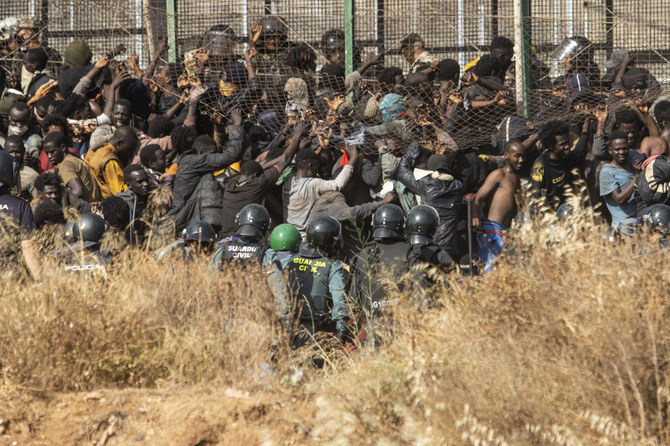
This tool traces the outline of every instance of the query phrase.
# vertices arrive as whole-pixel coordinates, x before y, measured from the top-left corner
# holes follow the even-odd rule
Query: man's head
[[[35,180],[34,185],[38,193],[38,198],[43,201],[55,203],[61,205],[63,187],[61,178],[56,173],[50,172],[41,173]]]
[[[670,129],[670,101],[660,101],[655,107],[654,111],[656,120],[658,124],[663,130]]]
[[[565,158],[568,154],[570,150],[569,129],[568,124],[562,121],[550,121],[544,126],[540,132],[540,141],[543,147],[549,151],[551,156],[560,159]]]
[[[316,177],[319,171],[320,167],[320,159],[318,155],[313,151],[309,149],[304,149],[299,151],[296,155],[295,160],[297,171],[301,177]]]
[[[155,144],[150,144],[141,149],[140,154],[140,160],[142,165],[153,170],[157,172],[164,172],[166,167],[165,153],[159,145]]]
[[[66,118],[61,115],[53,114],[48,114],[44,119],[41,124],[42,133],[46,136],[50,133],[55,132],[59,132],[67,135],[68,127]]]
[[[457,85],[460,73],[460,65],[456,60],[447,58],[439,62],[438,74],[437,77],[440,82],[450,82],[454,85]]]
[[[70,94],[65,100],[63,113],[66,117],[77,120],[83,120],[94,117],[94,114],[86,97],[76,94]]]
[[[151,189],[151,183],[147,174],[143,167],[141,165],[133,164],[124,168],[124,180],[129,189],[139,197],[143,199],[147,198]]]
[[[391,92],[392,91],[398,92],[402,87],[404,83],[404,77],[402,69],[395,67],[386,67],[377,75],[377,79],[379,83],[383,90]]]
[[[636,114],[632,109],[626,108],[615,113],[615,123],[614,128],[627,133],[629,144],[632,148],[640,136],[642,124]]]
[[[130,126],[132,118],[132,106],[131,102],[127,99],[121,97],[114,105],[113,110],[113,114],[115,126],[119,127],[126,126]]]
[[[34,212],[34,218],[35,224],[38,229],[47,225],[62,224],[66,224],[62,206],[58,203],[48,201],[44,201],[35,207]]]
[[[25,149],[23,140],[20,136],[16,135],[11,135],[7,137],[5,144],[5,149],[14,159],[17,162],[22,166],[24,162]]]
[[[420,53],[424,51],[425,47],[425,42],[417,33],[411,33],[401,40],[400,45],[400,50],[402,55],[408,63],[413,64],[416,59]]]
[[[137,146],[138,142],[137,136],[135,130],[129,126],[118,127],[109,142],[114,146],[116,155],[122,158],[126,158],[133,154]]]
[[[630,145],[628,139],[628,135],[626,132],[619,130],[615,130],[610,133],[609,138],[609,147],[608,149],[610,154],[613,158],[616,163],[621,165],[627,162],[630,149]]]
[[[505,147],[504,156],[512,170],[516,172],[520,171],[522,167],[525,160],[526,153],[526,149],[522,142],[515,140],[510,140]]]
[[[12,134],[21,136],[28,131],[32,115],[29,106],[24,102],[14,102],[10,109],[9,116],[9,125],[8,134]]]
[[[62,162],[67,152],[67,137],[63,133],[57,132],[52,132],[46,136],[43,142],[43,149],[47,156],[50,163],[57,165]]]
[[[193,148],[197,154],[204,155],[212,154],[217,152],[217,146],[215,140],[211,137],[207,135],[199,135],[193,143]]]
[[[242,163],[240,171],[241,176],[247,178],[252,178],[263,175],[263,169],[261,165],[257,162],[253,160],[247,160]]]
[[[501,60],[497,58],[490,55],[483,55],[476,64],[473,68],[473,72],[480,77],[492,76],[498,74],[502,68],[502,64]]]
[[[164,115],[159,115],[150,121],[148,126],[147,135],[152,138],[159,138],[167,136],[171,133],[174,128],[174,124],[172,120],[168,117]]]
[[[514,55],[514,43],[509,39],[505,37],[501,36],[496,36],[493,40],[490,47],[490,55],[500,60],[502,70],[505,71],[508,69],[511,64],[512,59]]]
[[[46,67],[48,60],[48,56],[43,48],[35,48],[27,51],[24,56],[23,61],[24,67],[30,74],[42,71]]]
[[[103,218],[109,223],[110,227],[119,230],[124,230],[130,225],[130,208],[122,198],[116,196],[112,196],[103,200],[100,205],[102,210]]]

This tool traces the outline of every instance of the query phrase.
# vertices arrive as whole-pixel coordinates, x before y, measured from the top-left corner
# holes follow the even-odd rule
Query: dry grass
[[[146,253],[123,254],[108,273],[94,277],[61,275],[56,268],[46,274],[43,284],[5,284],[0,312],[3,412],[19,419],[29,406],[43,414],[36,418],[45,430],[49,417],[30,401],[40,392],[135,388],[146,394],[159,390],[187,408],[207,401],[196,423],[212,444],[242,442],[350,444],[620,444],[667,443],[670,394],[670,340],[667,254],[645,235],[616,245],[606,242],[592,223],[594,217],[585,211],[563,223],[547,220],[521,229],[523,236],[511,241],[515,254],[504,257],[498,267],[483,280],[464,281],[454,274],[437,292],[437,308],[420,312],[408,305],[396,309],[393,341],[376,350],[362,349],[351,357],[330,352],[324,370],[314,370],[302,354],[288,351],[284,335],[272,312],[272,301],[262,276],[246,272],[207,274],[205,263],[157,265]],[[119,445],[136,433],[138,414],[122,411],[117,434]],[[153,426],[168,437],[180,410],[164,407]],[[69,421],[87,427],[80,413]],[[75,402],[67,396],[58,396],[67,407]],[[413,289],[401,300],[416,301]],[[263,372],[264,362],[272,370]],[[237,393],[226,393],[231,385]]]

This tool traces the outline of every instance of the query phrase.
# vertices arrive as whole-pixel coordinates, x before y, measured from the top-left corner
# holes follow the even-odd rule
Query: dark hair
[[[402,69],[395,67],[384,67],[377,76],[378,83],[391,86],[395,85],[396,81],[395,82],[395,77],[399,75],[403,75]]]
[[[43,107],[47,109],[49,105],[53,103],[55,100],[55,96],[54,98],[53,94],[50,93],[42,97],[35,102],[35,107]]]
[[[320,163],[320,157],[313,151],[309,149],[305,149],[298,151],[295,157],[295,164],[298,169],[307,168],[311,164],[318,168],[318,164]]]
[[[7,144],[14,144],[20,146],[25,148],[23,139],[21,136],[17,135],[10,135],[6,137],[5,146],[6,149]]]
[[[569,126],[565,121],[553,120],[555,121],[550,121],[543,126],[540,132],[539,137],[541,143],[543,148],[547,149],[555,144],[556,144],[556,136],[561,135],[569,135]]]
[[[128,180],[133,172],[140,171],[144,171],[144,167],[142,165],[138,164],[130,164],[123,169],[123,173],[125,181],[128,182]]]
[[[50,132],[44,139],[42,144],[53,143],[57,146],[61,146],[67,144],[67,138],[63,133],[59,132]]]
[[[10,113],[13,109],[19,112],[23,112],[27,111],[30,112],[30,108],[29,107],[25,102],[19,101],[15,101],[10,108]]]
[[[66,118],[64,116],[56,114],[51,114],[46,116],[43,120],[41,124],[42,133],[45,134],[50,127],[55,126],[61,127],[64,131],[68,131],[69,129]]]
[[[490,55],[483,55],[476,64],[473,68],[473,73],[480,77],[486,76],[490,76],[498,72],[501,68],[501,63],[499,59]]]
[[[194,141],[192,147],[194,149],[197,151],[201,150],[203,148],[211,146],[216,146],[216,144],[215,140],[211,137],[207,135],[199,135]]]
[[[639,127],[642,124],[636,114],[632,109],[628,108],[623,108],[625,109],[620,110],[615,113],[615,123],[614,128],[618,129],[621,124],[637,124]]]
[[[343,65],[338,63],[328,63],[322,67],[321,72],[321,82],[327,87],[331,88],[335,92],[343,92],[345,88],[345,69]]]
[[[147,133],[151,138],[158,138],[166,136],[170,134],[174,128],[174,124],[172,120],[168,117],[164,115],[157,116],[149,122]]]
[[[309,70],[309,64],[316,60],[317,56],[313,49],[310,46],[303,42],[296,45],[289,50],[284,63],[288,66],[304,71]]]
[[[89,107],[89,103],[87,99],[83,96],[76,94],[70,94],[65,100],[63,112],[64,115],[69,118],[73,118],[75,113],[76,112],[84,110]]]
[[[66,105],[66,101],[64,100],[55,100],[48,105],[50,106],[52,110],[51,114],[56,114],[64,116],[66,116],[65,109]]]
[[[240,174],[246,176],[259,176],[263,174],[263,169],[261,165],[257,162],[253,160],[246,160],[241,165]]]
[[[62,207],[61,205],[48,201],[43,201],[36,206],[33,212],[35,225],[38,229],[48,224],[65,224],[65,219]]]
[[[162,149],[159,145],[155,144],[149,144],[142,148],[139,155],[141,163],[146,167],[149,167],[150,163],[156,161],[157,157],[156,154],[158,151],[162,151]]]
[[[34,186],[36,190],[40,191],[44,191],[46,186],[56,186],[59,190],[63,188],[62,180],[58,174],[51,172],[44,172],[37,177],[34,182]]]
[[[179,125],[175,126],[171,133],[170,132],[172,145],[178,154],[181,154],[191,150],[193,144],[197,136],[197,132],[193,126],[187,126]]]
[[[121,98],[117,100],[114,105],[119,105],[123,106],[128,107],[132,110],[132,102],[129,100],[125,98]]]
[[[654,111],[656,119],[658,123],[663,123],[664,126],[670,125],[670,101],[660,101],[656,106]]]
[[[492,41],[490,47],[490,51],[493,52],[497,50],[514,49],[514,43],[509,39],[503,36],[496,36]]]
[[[627,140],[628,136],[627,132],[619,130],[613,130],[609,135],[608,140],[611,144],[614,140],[619,139],[623,139]]]
[[[458,82],[460,71],[460,65],[456,60],[447,58],[439,62],[438,77],[439,81],[447,81],[451,80],[455,82]]]
[[[112,228],[124,230],[126,229],[130,222],[130,208],[122,198],[116,196],[112,196],[103,200],[101,203],[103,217],[109,224]]]
[[[44,69],[48,62],[48,56],[46,52],[43,48],[35,48],[28,50],[25,54],[24,58],[25,58],[35,63],[36,71],[40,71]]]

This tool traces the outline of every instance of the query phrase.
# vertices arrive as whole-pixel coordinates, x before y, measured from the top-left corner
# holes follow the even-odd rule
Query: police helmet
[[[663,204],[655,204],[648,207],[644,212],[641,219],[650,226],[648,227],[653,231],[660,232],[666,234],[670,232],[670,206]]]
[[[574,211],[573,207],[571,204],[567,203],[563,203],[558,207],[557,212],[557,216],[559,221],[566,221],[569,217],[573,215]]]
[[[301,236],[297,229],[291,224],[284,223],[275,227],[270,236],[270,245],[273,250],[278,251],[287,250],[297,252],[301,241]]]
[[[268,211],[263,206],[254,203],[246,206],[240,211],[236,218],[236,223],[238,227],[236,234],[244,237],[263,237],[266,233],[270,223],[270,217]]]
[[[323,34],[321,42],[321,47],[323,51],[327,54],[331,52],[336,50],[340,50],[344,49],[345,43],[345,34],[343,30],[338,28],[334,28],[327,31]]]
[[[71,243],[82,242],[85,248],[99,244],[103,235],[109,227],[108,223],[103,218],[96,214],[90,213],[83,214],[79,220],[70,224],[66,224],[65,233],[64,233],[66,241]]]
[[[589,60],[593,58],[593,48],[590,40],[582,36],[574,36],[565,38],[559,46],[553,53],[553,57],[555,60],[560,61],[567,57],[572,58],[588,59]]]
[[[425,205],[418,205],[411,209],[407,218],[407,231],[409,235],[409,242],[412,246],[417,245],[427,245],[431,243],[435,232],[439,224],[439,215],[433,207]]]
[[[14,38],[16,34],[18,25],[18,19],[15,17],[8,17],[0,21],[0,41],[5,41],[10,40]]]
[[[311,246],[328,250],[335,247],[341,233],[341,223],[336,219],[329,216],[323,216],[312,220],[308,226],[306,234],[306,240]]]
[[[536,216],[535,208],[529,208],[518,211],[512,221],[513,225],[521,226],[527,223],[532,223]]]
[[[183,230],[182,237],[184,241],[191,241],[203,243],[211,243],[215,241],[216,237],[216,232],[210,223],[202,220],[198,220],[191,223]]]
[[[404,238],[405,218],[402,208],[394,204],[385,204],[378,208],[374,215],[374,219],[373,223],[374,229],[373,237],[375,240],[396,239]]]
[[[210,56],[232,56],[234,46],[237,39],[233,29],[227,25],[217,25],[212,27],[209,31],[205,32],[203,46],[209,50]]]
[[[288,28],[286,24],[286,20],[282,18],[277,16],[270,15],[264,17],[260,19],[261,26],[262,28],[260,37],[263,38],[273,36],[286,39],[288,35]]]
[[[4,150],[0,150],[0,186],[12,187],[17,184],[17,180],[18,166],[10,153]]]

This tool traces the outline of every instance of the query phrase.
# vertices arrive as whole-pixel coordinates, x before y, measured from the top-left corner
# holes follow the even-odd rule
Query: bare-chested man
[[[484,273],[486,273],[491,269],[494,258],[502,251],[505,232],[509,227],[517,211],[517,194],[520,185],[519,172],[523,164],[525,156],[525,147],[522,142],[512,140],[506,145],[504,157],[507,161],[507,165],[490,173],[474,198],[473,221],[473,226],[480,226],[480,208],[483,203],[488,203],[488,211],[486,219],[481,221],[481,226],[484,232],[478,239],[478,255],[485,266]]]

